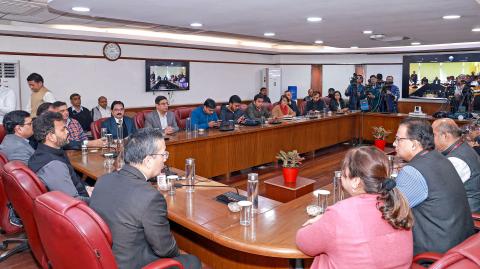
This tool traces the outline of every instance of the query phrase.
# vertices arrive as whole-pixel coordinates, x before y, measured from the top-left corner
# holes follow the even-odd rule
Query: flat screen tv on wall
[[[189,72],[189,62],[185,61],[169,61],[147,60],[146,63],[146,92],[157,91],[180,91],[189,90],[190,85]]]

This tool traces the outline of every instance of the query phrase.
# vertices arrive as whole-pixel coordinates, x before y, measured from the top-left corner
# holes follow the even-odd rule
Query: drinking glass
[[[111,169],[112,168],[114,163],[114,158],[112,157],[114,157],[113,153],[106,153],[104,154],[105,158],[104,163],[104,167]]]
[[[246,226],[250,225],[251,221],[251,212],[252,202],[248,201],[239,201],[237,204],[239,205],[241,209],[240,212],[240,225]]]
[[[327,208],[328,204],[328,196],[330,195],[330,191],[326,190],[321,189],[314,191],[314,195],[318,196],[317,197],[317,207],[318,205],[321,213],[322,214],[323,214]]]
[[[169,175],[171,176],[167,176],[167,184],[170,196],[174,196],[176,191],[175,186],[176,181],[178,180],[178,176],[176,175]]]
[[[105,142],[106,142],[107,138],[107,136],[106,138],[108,132],[107,129],[108,128],[101,128],[101,140]]]
[[[161,174],[157,176],[157,188],[160,190],[164,191],[168,190],[168,188],[167,179],[165,174]]]
[[[113,145],[113,138],[112,134],[106,134],[107,143],[107,147],[112,147]]]

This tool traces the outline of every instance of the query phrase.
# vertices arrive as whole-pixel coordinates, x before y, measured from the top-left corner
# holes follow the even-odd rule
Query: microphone
[[[174,183],[174,187],[176,188],[187,187],[193,186],[191,187],[205,187],[222,188],[231,188],[235,189],[237,194],[239,194],[239,191],[237,187],[225,185],[224,186],[214,185],[205,185],[195,184],[189,185],[191,184]]]

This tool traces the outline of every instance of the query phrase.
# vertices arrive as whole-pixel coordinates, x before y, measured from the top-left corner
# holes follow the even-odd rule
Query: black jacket
[[[83,107],[82,108],[81,112],[78,112],[78,113],[71,107],[68,108],[69,116],[74,119],[75,119],[79,122],[82,127],[82,129],[86,132],[90,131],[90,124],[91,124],[93,120],[92,117],[92,113],[87,108]]]
[[[177,244],[171,232],[167,215],[167,206],[164,197],[147,181],[142,173],[134,167],[127,164],[119,171],[105,175],[98,179],[89,204],[107,223],[111,231],[113,244],[112,249],[119,269],[132,269],[141,268],[147,264],[162,257],[174,257],[179,255]]]

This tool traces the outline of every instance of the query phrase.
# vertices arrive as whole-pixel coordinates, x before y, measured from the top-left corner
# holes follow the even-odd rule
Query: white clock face
[[[108,60],[112,60],[112,61],[116,60],[120,58],[121,52],[120,46],[116,43],[107,43],[104,47],[103,51],[104,55]]]

